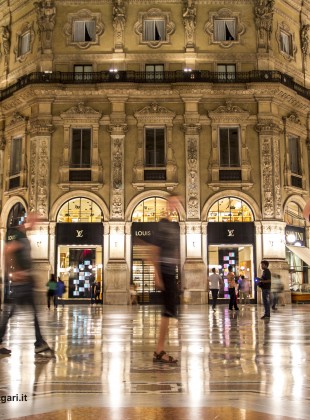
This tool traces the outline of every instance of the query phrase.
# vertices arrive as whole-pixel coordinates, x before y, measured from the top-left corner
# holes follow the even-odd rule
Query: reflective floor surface
[[[152,358],[160,321],[160,307],[148,306],[98,306],[90,307],[83,305],[48,310],[42,307],[39,312],[43,334],[56,353],[53,359],[34,355],[34,332],[31,315],[20,312],[11,320],[4,344],[13,351],[10,357],[0,357],[0,419],[51,419],[166,420],[199,420],[204,419],[229,420],[310,419],[310,305],[287,305],[271,315],[270,321],[260,319],[263,310],[261,306],[250,305],[237,312],[228,310],[227,306],[219,306],[215,313],[208,306],[181,306],[179,322],[174,321],[170,327],[167,350],[180,361],[177,366],[154,364]]]

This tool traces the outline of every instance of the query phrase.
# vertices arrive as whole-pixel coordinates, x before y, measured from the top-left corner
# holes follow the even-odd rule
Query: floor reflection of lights
[[[227,306],[219,305],[216,314],[207,306],[182,306],[179,322],[171,322],[166,349],[181,362],[177,365],[154,364],[152,360],[160,323],[160,308],[151,306],[134,308],[118,306],[89,308],[85,306],[60,308],[49,312],[42,308],[39,314],[44,335],[56,350],[56,358],[51,360],[37,357],[33,353],[34,337],[31,316],[20,313],[11,320],[5,342],[12,350],[12,356],[0,358],[0,387],[1,395],[29,394],[30,402],[17,404],[2,404],[0,420],[33,413],[68,408],[67,418],[72,418],[74,407],[110,407],[119,410],[123,407],[136,407],[137,414],[143,406],[156,407],[190,407],[194,409],[214,406],[221,410],[230,407],[227,420],[234,407],[239,410],[237,419],[249,419],[249,410],[254,409],[264,414],[276,414],[298,418],[308,418],[310,395],[310,354],[309,350],[310,340],[310,306],[286,306],[273,315],[269,323],[260,320],[262,308],[251,306],[236,313],[227,312]],[[188,418],[195,419],[194,410]],[[123,418],[114,413],[117,418]],[[255,413],[255,420],[259,418]]]

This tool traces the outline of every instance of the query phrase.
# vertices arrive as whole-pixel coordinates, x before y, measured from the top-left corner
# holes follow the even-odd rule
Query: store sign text
[[[150,231],[136,231],[135,234],[135,236],[141,237],[142,236],[151,236],[152,234],[152,232]]]

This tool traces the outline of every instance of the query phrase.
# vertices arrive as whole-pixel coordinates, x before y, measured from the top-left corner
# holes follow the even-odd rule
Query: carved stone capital
[[[116,135],[125,135],[125,134],[128,130],[128,125],[125,123],[112,123],[107,127],[107,131],[111,134]]]
[[[198,124],[185,124],[184,123],[183,128],[185,135],[199,135],[199,134],[201,130],[201,125],[197,123]]]
[[[55,130],[55,128],[50,120],[49,120],[34,119],[30,121],[30,132],[31,136],[42,135],[51,135]]]
[[[255,126],[255,130],[260,134],[266,135],[270,135],[279,134],[283,132],[283,129],[277,124],[272,121],[266,120],[262,120],[258,122],[259,123]]]

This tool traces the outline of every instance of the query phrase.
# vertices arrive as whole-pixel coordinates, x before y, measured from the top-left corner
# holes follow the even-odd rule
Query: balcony
[[[227,84],[270,83],[279,83],[288,87],[304,98],[310,100],[310,89],[295,83],[293,78],[279,71],[261,70],[246,72],[235,72],[233,78],[227,77],[223,77],[223,73],[204,71],[196,71],[186,72],[182,71],[160,72],[157,76],[150,78],[149,72],[120,71],[113,73],[106,71],[98,72],[86,73],[66,72],[54,72],[50,73],[38,72],[28,74],[23,76],[14,84],[0,91],[0,101],[9,97],[19,90],[28,85],[39,84],[49,84],[53,83],[79,85],[85,84],[136,83],[152,84],[197,83]]]

